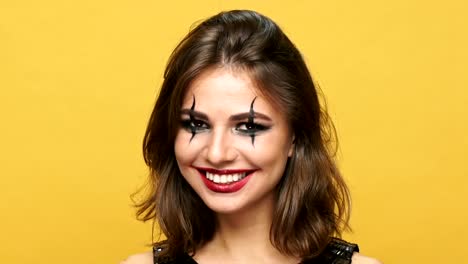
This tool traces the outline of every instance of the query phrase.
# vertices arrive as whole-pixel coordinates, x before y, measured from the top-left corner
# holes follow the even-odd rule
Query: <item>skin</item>
[[[274,202],[273,191],[283,174],[288,157],[292,152],[292,141],[293,137],[285,117],[261,95],[257,91],[247,74],[235,72],[224,68],[206,72],[200,75],[189,87],[187,93],[183,101],[181,119],[183,124],[176,137],[175,144],[175,154],[181,173],[209,208],[221,215],[231,215],[235,220],[245,213],[263,211],[270,211]],[[215,193],[207,188],[200,177],[200,172],[193,167],[201,168],[226,169],[241,169],[256,170],[246,185],[238,192],[226,194]],[[196,101],[195,112],[200,114],[194,116],[197,120],[193,121],[193,97]],[[235,120],[231,118],[240,114],[246,114],[242,119]],[[192,133],[194,127],[198,130],[193,138]]]
[[[125,260],[119,263],[122,264],[153,264],[153,259],[152,252],[145,252],[147,253],[136,254],[129,257]],[[358,253],[355,253],[352,258],[352,264],[381,264],[383,263],[373,258],[367,257]]]
[[[217,68],[203,72],[189,87],[182,104],[181,127],[175,139],[175,152],[178,165],[183,176],[208,207],[216,213],[218,226],[213,239],[196,252],[194,259],[201,264],[228,263],[297,263],[301,260],[294,256],[285,256],[272,246],[269,237],[269,233],[275,201],[274,190],[281,178],[288,158],[292,155],[294,147],[293,141],[294,137],[285,116],[260,93],[246,73],[241,71],[234,71],[228,68]],[[243,188],[233,193],[219,193],[206,188],[198,167],[218,169],[251,169],[255,170]],[[144,264],[153,262],[151,252],[133,256],[121,263],[129,264],[136,263]],[[375,264],[380,262],[356,253],[353,257],[352,264]],[[232,119],[242,113],[243,119]]]
[[[224,68],[203,72],[188,89],[187,94],[196,97],[196,111],[206,116],[198,116],[198,123],[181,127],[175,141],[175,154],[181,172],[184,177],[209,208],[216,212],[219,227],[213,240],[198,251],[194,258],[200,263],[228,263],[228,258],[234,263],[244,263],[248,260],[254,263],[282,263],[297,262],[298,259],[281,255],[271,244],[268,238],[274,202],[274,189],[281,178],[288,158],[293,152],[293,137],[285,116],[266,100],[258,91],[246,73],[234,71]],[[251,169],[256,170],[242,189],[234,193],[219,193],[209,190],[205,185],[198,170],[193,167],[220,169]],[[190,110],[193,99],[186,95],[182,104],[182,120],[190,120]],[[195,137],[190,141],[193,125],[199,129]],[[237,115],[243,115],[242,119],[232,120]],[[249,246],[245,242],[245,236],[249,237]],[[239,254],[240,250],[245,253]]]

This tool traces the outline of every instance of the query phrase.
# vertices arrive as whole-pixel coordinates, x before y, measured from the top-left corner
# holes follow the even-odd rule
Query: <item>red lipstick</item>
[[[249,180],[251,176],[255,170],[250,169],[250,170],[245,169],[225,170],[221,170],[209,168],[195,167],[193,168],[197,169],[203,181],[209,190],[220,193],[231,193],[236,192],[243,188]],[[216,183],[210,180],[206,176],[206,171],[214,174],[223,175],[239,173],[246,173],[245,177],[238,181],[230,183]]]

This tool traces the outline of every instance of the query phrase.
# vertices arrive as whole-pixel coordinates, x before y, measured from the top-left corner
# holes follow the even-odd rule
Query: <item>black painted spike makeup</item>
[[[194,110],[195,112],[195,106],[196,100],[195,102],[195,97],[193,94],[193,100],[192,105],[190,109],[189,114],[190,121],[192,124],[195,123]],[[190,128],[192,135],[189,141],[190,143],[195,136],[196,134],[196,128],[193,126],[190,127]]]
[[[270,126],[261,124],[255,123],[255,118],[259,117],[263,119],[270,120],[270,118],[260,113],[255,112],[254,108],[254,104],[257,98],[256,96],[251,102],[249,111],[232,116],[228,119],[232,122],[238,122],[232,130],[240,135],[247,136],[251,138],[252,146],[255,147],[255,139],[258,134],[262,133],[270,128]],[[181,123],[182,127],[192,135],[189,140],[189,144],[192,141],[196,134],[204,132],[209,131],[210,126],[207,122],[202,120],[208,120],[208,116],[206,114],[199,112],[195,110],[196,102],[195,96],[193,94],[193,101],[191,107],[188,109],[183,109],[181,113],[188,115],[190,119],[182,120]]]
[[[254,125],[254,119],[255,113],[253,107],[254,103],[257,98],[256,96],[251,103],[249,113],[248,120],[248,124],[250,125]],[[255,134],[250,134],[252,145],[253,146],[255,147],[254,143],[255,139]]]

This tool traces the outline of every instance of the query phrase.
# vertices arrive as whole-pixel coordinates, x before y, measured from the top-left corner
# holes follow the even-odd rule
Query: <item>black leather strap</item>
[[[317,257],[310,259],[304,259],[300,264],[351,264],[352,258],[354,252],[359,252],[359,248],[357,244],[350,243],[343,240],[337,238],[333,238],[331,242],[327,246],[325,250]],[[187,254],[183,254],[175,259],[169,259],[160,257],[159,254],[163,249],[163,247],[153,247],[154,264],[198,264],[195,260]]]

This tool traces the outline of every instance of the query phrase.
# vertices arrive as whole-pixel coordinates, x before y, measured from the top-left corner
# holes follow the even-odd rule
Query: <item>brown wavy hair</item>
[[[164,81],[148,124],[143,144],[144,159],[150,170],[148,190],[144,199],[137,203],[137,218],[144,221],[155,220],[166,237],[162,256],[173,258],[185,252],[193,253],[212,238],[216,229],[215,214],[207,207],[181,175],[175,159],[174,148],[175,137],[179,128],[180,108],[186,89],[195,78],[208,69],[218,67],[229,67],[247,72],[260,90],[272,103],[284,112],[295,136],[295,150],[277,187],[277,201],[270,232],[270,242],[283,254],[307,258],[316,256],[325,248],[333,236],[340,236],[342,231],[348,227],[350,198],[348,189],[334,161],[337,143],[335,130],[324,107],[319,103],[319,94],[301,54],[276,23],[269,18],[253,11],[243,10],[234,10],[217,14],[194,27],[175,49],[170,58],[164,73]]]

